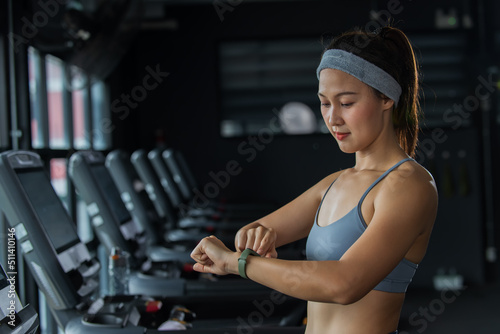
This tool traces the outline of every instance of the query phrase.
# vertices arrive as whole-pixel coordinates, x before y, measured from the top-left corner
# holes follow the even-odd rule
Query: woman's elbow
[[[362,298],[367,293],[363,293],[355,284],[347,280],[342,281],[344,282],[338,282],[331,287],[328,292],[327,297],[329,302],[342,305],[347,305],[352,304],[356,302]]]
[[[342,305],[348,305],[353,304],[358,301],[363,297],[358,293],[354,293],[350,291],[342,291],[344,292],[338,294],[334,299],[334,303]]]
[[[343,297],[339,300],[339,304],[344,305],[348,305],[356,303],[358,301],[363,298],[366,294],[367,293],[359,293],[359,291],[348,291],[350,292],[346,292],[341,296]]]

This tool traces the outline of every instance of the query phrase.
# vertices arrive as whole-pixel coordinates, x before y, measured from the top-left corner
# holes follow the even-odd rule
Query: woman
[[[288,295],[308,301],[308,320],[306,333],[396,333],[406,289],[426,251],[437,210],[437,193],[433,177],[413,159],[418,133],[418,71],[412,47],[404,33],[396,28],[384,27],[377,33],[353,31],[344,34],[333,40],[324,53],[317,71],[319,82],[319,97],[324,121],[343,152],[356,154],[354,167],[331,174],[284,207],[244,227],[237,233],[235,241],[236,252],[231,251],[213,236],[203,239],[192,253],[196,271],[220,274],[238,274]],[[307,261],[288,261],[277,259],[276,247],[307,237]]]

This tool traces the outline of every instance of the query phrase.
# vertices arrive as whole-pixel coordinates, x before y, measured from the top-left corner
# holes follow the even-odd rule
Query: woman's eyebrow
[[[334,97],[336,97],[336,98],[341,96],[348,95],[355,95],[359,94],[356,92],[349,91],[343,91],[345,92],[340,92],[335,95]],[[319,92],[318,91],[318,96],[326,98],[326,97],[323,93]]]

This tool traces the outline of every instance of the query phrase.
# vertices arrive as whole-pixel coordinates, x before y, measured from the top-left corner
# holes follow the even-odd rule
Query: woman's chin
[[[357,152],[353,148],[349,146],[344,144],[345,143],[338,143],[339,148],[342,152],[347,154],[351,154]]]

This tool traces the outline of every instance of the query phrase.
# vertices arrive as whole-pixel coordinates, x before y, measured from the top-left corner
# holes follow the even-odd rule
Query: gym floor
[[[434,291],[408,291],[402,312],[400,326],[400,334],[447,334],[500,333],[500,283],[478,287],[466,287],[462,290],[442,292]]]

